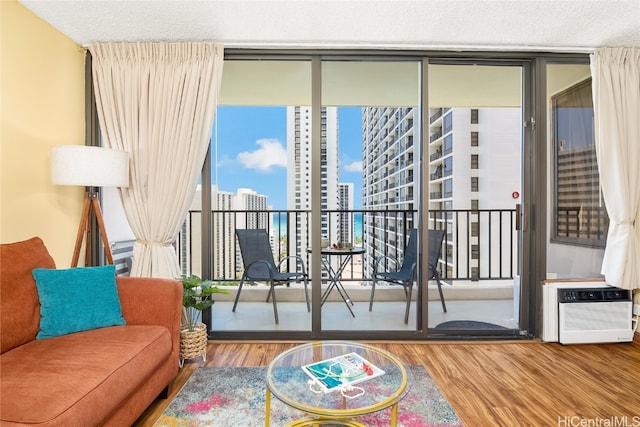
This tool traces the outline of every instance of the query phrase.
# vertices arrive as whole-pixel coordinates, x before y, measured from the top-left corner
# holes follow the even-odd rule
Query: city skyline
[[[483,238],[484,230],[501,229],[500,238],[512,234],[515,197],[520,191],[520,156],[521,111],[517,108],[431,108],[428,132],[430,141],[428,210],[437,213],[428,217],[426,226],[430,229],[449,229],[443,244],[445,257],[438,261],[444,277],[469,278],[496,277],[504,273],[503,269],[513,270],[518,247],[492,244],[494,237],[489,230],[488,238]],[[335,108],[323,110],[321,132],[324,138],[321,146],[323,186],[321,195],[322,209],[333,212],[334,216],[320,222],[319,231],[331,242],[350,241],[363,246],[362,273],[371,278],[376,260],[381,256],[402,257],[407,230],[415,228],[421,211],[416,175],[417,159],[414,137],[420,130],[414,120],[415,109],[408,107],[368,107],[364,111],[362,156],[365,160],[366,184],[362,191],[364,213],[343,215],[341,211],[353,209],[361,210],[350,204],[350,186],[336,179],[336,152],[329,147],[335,147],[337,112]],[[216,252],[223,254],[224,265],[235,260],[234,230],[240,228],[267,228],[273,232],[272,238],[285,236],[286,246],[277,245],[277,257],[283,253],[304,254],[311,245],[308,213],[299,212],[309,210],[310,131],[310,114],[306,107],[291,107],[287,113],[287,137],[290,143],[285,154],[289,169],[288,185],[282,191],[296,204],[277,211],[286,211],[284,215],[266,216],[269,205],[266,194],[258,194],[255,188],[244,192],[249,198],[224,189],[216,190],[213,220],[217,245],[230,244],[226,249]],[[451,210],[468,211],[467,215],[442,215]],[[233,210],[255,212],[251,217]],[[236,153],[238,161],[248,161]],[[231,274],[236,270],[230,267],[225,270]],[[246,219],[263,222],[249,224]],[[334,185],[338,193],[329,189]],[[336,204],[329,203],[335,196]]]
[[[218,186],[218,190],[236,193],[238,188],[249,188],[268,197],[268,204],[275,209],[287,209],[286,178],[287,161],[286,150],[287,138],[286,107],[236,107],[220,106],[218,110],[212,133],[212,156],[213,160],[212,173],[212,183]],[[338,107],[339,133],[339,166],[340,182],[349,182],[354,184],[354,208],[362,208],[362,146],[361,107]]]

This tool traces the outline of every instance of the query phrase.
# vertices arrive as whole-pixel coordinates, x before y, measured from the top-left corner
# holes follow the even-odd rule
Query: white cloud
[[[348,172],[362,172],[362,161],[356,161],[351,163],[344,166],[344,170]]]
[[[234,160],[230,158],[225,154],[220,158],[217,161],[216,166],[221,168],[224,167],[232,166],[235,162]]]
[[[287,160],[286,151],[281,142],[276,139],[261,139],[255,142],[259,147],[257,150],[250,152],[245,151],[238,154],[237,159],[244,167],[263,172],[268,172],[275,167],[282,167],[286,168],[287,164]]]

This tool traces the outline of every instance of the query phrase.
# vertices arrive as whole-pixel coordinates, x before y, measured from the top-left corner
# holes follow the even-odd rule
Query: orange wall
[[[84,188],[79,187],[64,187],[52,185],[50,178],[50,148],[60,145],[84,144],[84,51],[80,46],[42,20],[15,0],[1,0],[0,5],[0,91],[1,95],[0,112],[0,242],[7,243],[38,236],[42,238],[60,268],[69,268],[82,206]]]

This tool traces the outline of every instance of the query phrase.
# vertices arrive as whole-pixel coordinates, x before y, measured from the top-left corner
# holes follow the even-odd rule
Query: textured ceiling
[[[187,41],[203,40],[222,42],[226,47],[259,48],[354,48],[491,50],[587,51],[600,46],[640,46],[640,0],[351,0],[98,0],[18,0],[22,4],[80,45],[106,41]]]

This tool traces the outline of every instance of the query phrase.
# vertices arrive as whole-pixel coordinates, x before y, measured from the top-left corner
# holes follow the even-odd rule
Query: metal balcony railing
[[[440,148],[430,155],[430,161],[434,161],[442,157],[443,155],[442,151]]]
[[[457,280],[491,280],[512,279],[517,273],[517,233],[515,229],[515,210],[433,210],[428,212],[427,224],[429,228],[445,229],[446,235],[439,262],[439,270],[443,278],[453,284]],[[211,225],[213,232],[211,268],[214,280],[225,282],[238,281],[242,274],[242,257],[236,242],[235,228],[265,228],[271,237],[273,253],[276,261],[290,255],[302,255],[306,265],[310,266],[311,256],[307,249],[311,246],[311,212],[304,210],[277,210],[265,211],[233,210],[223,211],[213,210]],[[371,280],[375,259],[382,255],[401,258],[411,229],[417,226],[417,212],[413,210],[385,210],[361,210],[323,211],[321,221],[321,235],[332,242],[347,241],[365,248],[365,253],[359,257],[353,257],[341,279],[366,286]],[[201,211],[190,211],[177,240],[176,247],[183,274],[201,274]],[[296,268],[292,263],[284,266],[290,271]]]
[[[429,136],[429,141],[431,143],[442,137],[443,133],[441,130],[439,131],[435,132]]]
[[[429,123],[431,124],[441,117],[443,114],[443,109],[439,109],[438,111],[431,116],[430,115]]]

